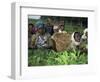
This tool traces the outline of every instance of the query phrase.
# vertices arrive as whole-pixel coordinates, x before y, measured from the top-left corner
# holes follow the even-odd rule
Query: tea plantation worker
[[[54,31],[53,30],[53,26],[52,21],[49,17],[46,22],[45,27],[46,32],[47,32],[51,35],[53,35]]]
[[[88,42],[87,39],[88,41],[88,29],[86,29],[88,28],[84,29],[82,37],[82,41],[85,42],[86,46],[86,49],[88,49],[88,44],[87,46]]]
[[[88,50],[88,29],[86,29],[88,28],[84,29],[82,37],[82,41],[80,47],[80,48],[82,52],[86,52],[87,54]]]
[[[64,25],[62,24],[59,23],[61,22],[56,22],[53,27],[54,33],[59,32],[65,31],[64,30]]]
[[[36,31],[34,25],[35,24],[29,23],[28,26],[28,48],[32,48],[31,39],[32,35],[36,33]],[[33,29],[34,29],[34,30],[33,31]]]
[[[80,45],[82,41],[81,37],[82,37],[81,33],[79,32],[73,32],[71,36],[71,46],[69,46],[73,49],[77,49]]]
[[[59,32],[59,25],[55,24],[54,23],[53,29],[54,33]]]
[[[59,29],[60,31],[64,31],[64,20],[60,20],[59,23]]]
[[[45,26],[43,22],[41,21],[40,23],[39,21],[36,23],[37,31],[36,35],[33,35],[32,38],[32,42],[33,42],[35,47],[38,48],[49,48],[49,42],[50,34],[46,32],[45,31]]]

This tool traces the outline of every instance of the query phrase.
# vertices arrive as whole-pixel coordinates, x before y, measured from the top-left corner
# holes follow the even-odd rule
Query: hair
[[[77,33],[80,37],[81,39],[81,35],[80,32],[75,32],[74,34],[74,40],[76,36],[75,36]]]
[[[33,28],[34,24],[30,23],[29,23],[28,25],[29,27],[31,25]]]
[[[76,46],[80,44],[80,42],[77,42],[75,39],[75,34],[80,34],[80,36],[81,36],[80,32],[73,32],[71,37],[72,43],[72,44],[76,45]]]

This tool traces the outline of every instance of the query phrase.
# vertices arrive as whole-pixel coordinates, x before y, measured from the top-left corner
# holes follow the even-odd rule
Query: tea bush
[[[28,66],[43,66],[47,65],[45,66],[50,65],[63,65],[67,64],[65,65],[78,64],[87,64],[88,62],[88,56],[86,52],[82,52],[82,54],[80,50],[73,50],[69,51],[55,52],[54,50],[46,49],[36,49],[32,50],[34,49],[29,49],[28,52]]]

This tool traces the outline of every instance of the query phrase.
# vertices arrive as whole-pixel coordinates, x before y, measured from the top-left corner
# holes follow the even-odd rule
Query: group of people
[[[31,49],[36,48],[47,48],[45,49],[49,48],[50,49],[54,47],[53,42],[53,40],[51,40],[53,35],[57,34],[59,32],[64,32],[64,24],[62,23],[51,23],[53,22],[49,19],[44,23],[41,19],[39,20],[34,24],[30,23],[28,25],[28,48],[33,48]],[[88,34],[87,27],[84,31],[82,37],[80,32],[73,32],[71,35],[71,47],[75,47],[74,48],[77,46],[80,46],[81,42],[83,46],[83,42],[84,38],[86,42],[85,44],[87,44],[87,32]]]
[[[50,48],[51,46],[50,39],[52,35],[56,32],[58,32],[59,28],[61,30],[63,30],[64,26],[63,25],[59,25],[59,27],[56,23],[55,25],[50,22],[52,21],[48,19],[46,23],[44,23],[41,19],[39,20],[34,24],[30,23],[28,25],[28,48]]]

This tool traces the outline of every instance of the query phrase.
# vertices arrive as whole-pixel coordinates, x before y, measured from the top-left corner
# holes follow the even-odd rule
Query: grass
[[[35,50],[29,49],[28,56],[28,66],[40,66],[55,65],[63,65],[67,64],[65,65],[78,64],[87,64],[88,62],[88,57],[87,53],[83,52],[82,54],[80,50],[67,51],[57,52],[53,51],[55,50],[43,49],[33,49]]]

